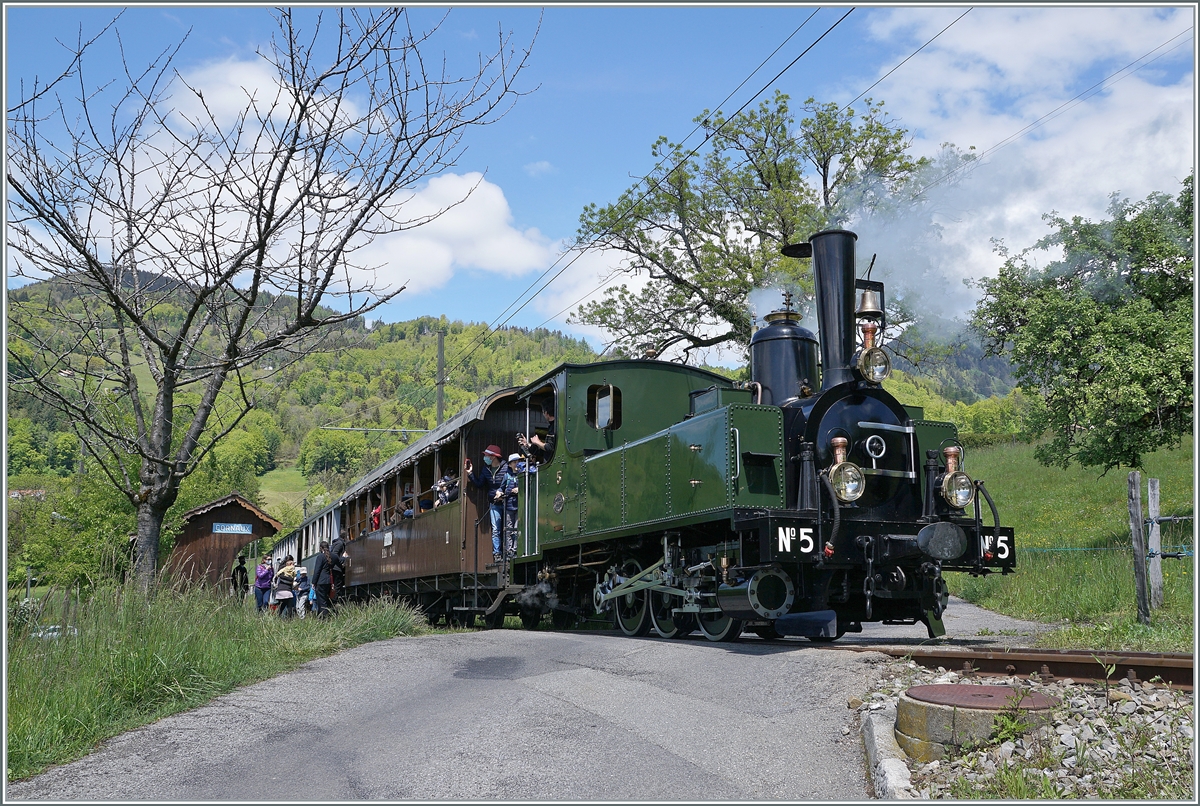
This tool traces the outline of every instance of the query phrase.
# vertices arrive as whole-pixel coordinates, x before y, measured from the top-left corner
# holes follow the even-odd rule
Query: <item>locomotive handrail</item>
[[[735,452],[735,463],[734,474],[731,479],[731,484],[735,484],[740,479],[741,467],[740,434],[737,427],[730,427],[734,438]]]
[[[856,424],[861,428],[874,428],[905,433],[915,433],[915,428],[911,426],[904,426],[892,424],[870,421],[860,421]]]

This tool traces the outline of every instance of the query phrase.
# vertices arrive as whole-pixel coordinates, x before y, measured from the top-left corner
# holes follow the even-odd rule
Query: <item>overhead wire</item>
[[[841,111],[846,111],[847,109],[891,75],[908,61],[914,57],[969,13],[974,7],[970,7],[945,27],[898,64],[865,90],[844,106]]]
[[[801,22],[765,59],[716,105],[716,109],[723,105],[729,100],[770,62],[808,23],[822,9],[818,6],[810,15]],[[497,322],[543,278],[560,262],[568,252],[564,252],[544,271],[505,308],[487,327],[486,331],[481,337],[477,337],[478,341],[483,341],[494,331]],[[341,423],[363,414],[359,411],[333,420],[320,427],[327,427],[335,423]],[[686,143],[693,135],[703,127],[704,123],[700,122],[680,142],[680,144]],[[659,169],[668,160],[664,157],[651,169],[651,173]],[[388,401],[383,401],[367,411],[376,410],[387,404]],[[472,347],[476,340],[473,340],[468,348]],[[424,363],[423,361],[417,368],[419,370]],[[451,360],[458,360],[457,356]]]
[[[914,196],[918,196],[960,171],[965,175],[981,166],[982,158],[995,152],[1067,110],[1068,105],[1086,100],[1083,96],[1120,74],[1192,30],[1188,28],[1119,70],[1111,74],[1032,123],[982,152],[971,162],[958,166],[920,189]],[[845,106],[842,112],[897,70],[901,66],[931,43],[973,9],[973,6],[954,20]],[[581,297],[541,323],[538,327],[543,326],[603,288],[608,283],[607,279]],[[1185,44],[1181,42],[1113,82],[1114,84],[1162,58]]]
[[[636,205],[651,193],[681,165],[694,156],[714,136],[797,63],[844,21],[856,8],[852,7],[819,36],[719,126],[712,130],[675,165],[661,177],[653,182],[632,204]],[[585,246],[581,249],[574,250],[576,254],[523,302],[514,309],[512,303],[504,312],[512,311],[507,317],[497,319],[487,326],[484,333],[472,341],[465,352],[452,359],[453,366],[446,370],[443,377],[463,366],[470,357],[480,347],[487,337],[506,324],[578,260],[591,246]],[[516,299],[521,299],[551,271],[571,251],[567,251],[556,260]],[[788,38],[789,40],[816,14],[815,10]],[[703,126],[702,122],[687,136],[689,137]],[[421,401],[427,401],[429,393],[428,389]],[[659,162],[656,169],[665,163],[665,159]],[[751,76],[762,68],[761,63]],[[738,86],[744,86],[749,77]]]
[[[875,82],[860,93],[840,110],[844,112],[865,95],[881,83],[957,23],[974,8],[970,7],[923,44],[911,53]],[[536,327],[541,327],[557,318],[606,286],[611,278],[611,276],[576,300],[542,322]]]
[[[770,61],[800,30],[804,28],[807,24],[821,9],[818,6],[797,28],[753,71],[733,90],[717,105],[718,108],[725,103]],[[484,340],[487,336],[497,325],[496,323],[501,322],[505,314],[509,312],[520,300],[558,265],[571,250],[567,250],[552,262],[550,266],[544,271],[519,294],[509,306],[504,309],[488,327],[488,331],[480,338]],[[695,133],[703,128],[705,122],[700,122],[680,141],[680,145],[687,142]],[[635,205],[656,189],[661,182],[661,179],[654,182],[654,184],[643,193],[633,204]],[[651,170],[647,175],[649,176],[666,164],[668,160],[664,156]],[[688,158],[706,142],[711,138],[707,137],[690,153]],[[564,270],[574,263],[582,251],[586,251],[586,247],[569,263],[563,267]],[[513,315],[523,308],[531,300],[527,300],[515,311],[513,311]],[[675,165],[666,175],[670,175],[679,165]],[[511,316],[503,320],[505,322],[512,318]],[[534,295],[535,295],[544,289],[539,289]],[[851,12],[849,12],[841,18],[843,19]],[[761,94],[762,90],[754,96]],[[792,62],[798,61],[799,57]],[[785,68],[784,72],[789,69]],[[836,27],[837,23],[836,24],[832,27]],[[560,270],[559,274],[563,273]],[[555,277],[559,276],[556,273]],[[812,45],[808,48],[811,49]]]
[[[651,193],[682,164],[693,157],[700,149],[730,122],[773,84],[852,13],[856,9],[852,7],[840,18],[748,100],[733,114],[706,136],[698,145],[694,147],[669,171],[662,177],[658,179],[632,203],[631,207],[637,205]],[[563,266],[531,296],[499,324],[504,325],[579,259],[591,247],[588,245],[576,251],[576,256]],[[479,345],[477,343],[464,357],[469,357]]]

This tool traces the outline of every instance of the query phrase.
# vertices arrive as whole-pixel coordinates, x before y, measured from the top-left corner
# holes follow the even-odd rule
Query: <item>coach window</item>
[[[593,385],[588,388],[587,405],[587,421],[590,426],[598,430],[603,429],[614,430],[619,428],[621,424],[621,394],[620,389],[610,384]]]

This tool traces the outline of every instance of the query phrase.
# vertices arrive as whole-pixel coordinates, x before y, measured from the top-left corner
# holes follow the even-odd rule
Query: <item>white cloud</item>
[[[277,99],[281,86],[273,69],[263,60],[258,58],[247,60],[231,57],[193,69],[181,77],[187,86],[176,85],[171,88],[176,113],[192,121],[206,119],[205,109],[222,125],[234,120],[253,100],[259,110],[265,112]],[[198,97],[189,87],[198,90],[203,97]]]
[[[557,172],[554,166],[549,161],[543,160],[532,162],[524,165],[523,169],[530,177],[536,177],[551,173]]]
[[[1050,232],[1041,215],[1055,210],[1066,216],[1103,217],[1113,191],[1137,201],[1155,190],[1176,194],[1196,159],[1193,72],[1178,65],[1193,47],[1189,34],[1182,49],[1156,64],[1106,86],[1101,92],[1065,110],[1010,144],[989,154],[987,150],[1190,26],[1190,13],[1181,9],[1125,8],[1010,8],[978,7],[870,93],[887,101],[887,110],[914,135],[913,152],[932,156],[944,140],[985,153],[978,166],[954,186],[939,188],[932,193],[944,231],[940,244],[929,244],[930,266],[911,272],[917,278],[932,269],[946,278],[950,292],[937,296],[948,315],[960,314],[970,307],[975,294],[962,288],[961,278],[994,274],[1001,261],[993,254],[991,239],[1001,238],[1013,249],[1024,248]],[[882,10],[872,16],[868,31],[902,55],[881,64],[879,76],[962,12],[960,8]],[[884,251],[879,246],[904,233],[893,225],[889,231],[860,229],[859,252]]]
[[[362,269],[354,272],[354,281],[371,280],[392,290],[407,282],[407,295],[444,287],[459,269],[475,269],[512,277],[549,264],[555,255],[547,239],[535,228],[520,230],[513,226],[513,216],[502,189],[477,173],[457,174],[449,173],[431,178],[419,187],[396,194],[392,211],[398,220],[423,223],[401,232],[380,235],[368,244],[359,239],[352,261]],[[187,83],[202,92],[203,103],[221,125],[229,125],[253,98],[260,113],[276,100],[280,86],[273,71],[264,61],[231,58],[207,64],[186,74]],[[176,91],[178,112],[194,120],[203,110],[199,97],[181,86]],[[343,116],[359,114],[352,101],[343,101]]]
[[[502,188],[484,179],[481,174],[473,172],[462,175],[446,174],[432,179],[405,201],[402,214],[409,219],[441,213],[433,220],[411,230],[380,237],[357,253],[357,262],[379,267],[379,280],[394,286],[407,282],[409,294],[444,287],[458,269],[474,269],[514,277],[549,265],[555,257],[553,245],[535,228],[520,230],[513,226],[513,217]]]

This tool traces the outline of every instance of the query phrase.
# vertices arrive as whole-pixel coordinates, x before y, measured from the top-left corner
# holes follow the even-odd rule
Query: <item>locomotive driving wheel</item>
[[[722,613],[701,613],[698,618],[698,627],[708,640],[719,642],[727,642],[735,640],[739,637],[742,630],[743,624],[741,620],[735,619]]]
[[[615,625],[627,636],[635,637],[647,635],[651,628],[647,592],[643,590],[621,595],[612,600]],[[642,569],[641,563],[631,558],[624,561],[619,568],[622,577],[629,578],[638,574]]]
[[[672,615],[672,609],[683,604],[682,597],[676,595],[651,590],[649,594],[649,606],[651,622],[654,630],[662,637],[668,639],[686,636],[695,629],[695,619],[689,614]]]

